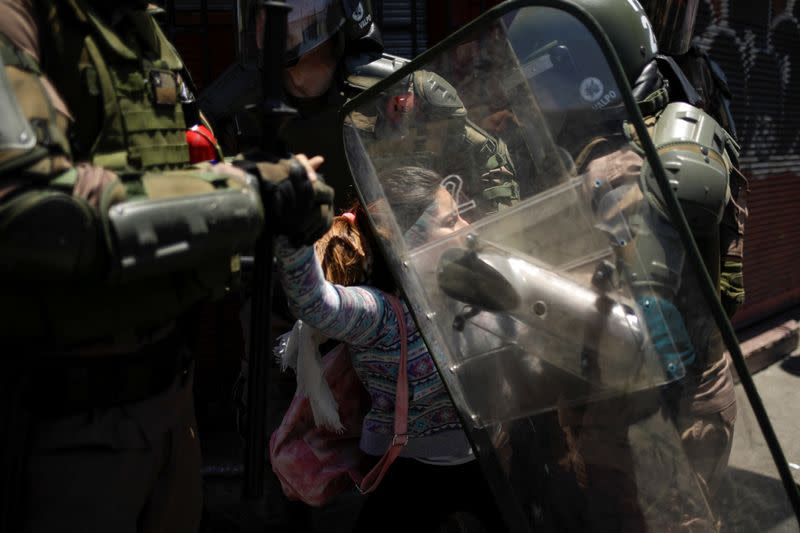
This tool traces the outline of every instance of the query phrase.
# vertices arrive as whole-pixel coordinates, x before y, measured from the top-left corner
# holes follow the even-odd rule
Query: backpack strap
[[[377,488],[391,465],[400,454],[408,442],[407,426],[408,422],[408,403],[409,397],[407,372],[408,356],[408,334],[405,321],[405,315],[399,299],[395,295],[386,294],[387,299],[394,311],[397,317],[400,336],[401,349],[396,390],[394,433],[391,443],[384,455],[356,486],[362,494],[370,493]]]

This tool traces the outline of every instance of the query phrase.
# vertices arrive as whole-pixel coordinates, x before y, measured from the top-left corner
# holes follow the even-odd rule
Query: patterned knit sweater
[[[372,405],[364,420],[360,448],[370,455],[382,455],[390,444],[393,432],[395,393],[401,345],[396,315],[381,291],[366,286],[344,287],[326,281],[311,247],[292,248],[285,239],[279,237],[276,248],[281,279],[291,311],[297,317],[329,337],[348,343],[354,368],[371,397]],[[407,306],[403,303],[404,314],[408,335],[409,418],[408,423],[409,443],[401,455],[422,459],[465,459],[471,455],[471,450],[454,408]]]

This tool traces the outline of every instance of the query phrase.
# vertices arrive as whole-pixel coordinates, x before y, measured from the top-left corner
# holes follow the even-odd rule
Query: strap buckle
[[[398,446],[403,447],[407,445],[409,438],[407,433],[403,433],[401,434],[394,434],[391,443],[391,447]]]

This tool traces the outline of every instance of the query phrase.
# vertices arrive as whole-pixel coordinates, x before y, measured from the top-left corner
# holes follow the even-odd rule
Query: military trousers
[[[41,419],[35,422],[24,487],[24,532],[126,533],[195,532],[199,527],[202,508],[201,460],[192,395],[192,369],[180,373],[166,390],[140,402],[51,419]]]

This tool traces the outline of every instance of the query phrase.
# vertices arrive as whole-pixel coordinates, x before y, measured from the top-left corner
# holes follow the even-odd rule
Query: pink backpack
[[[339,414],[346,431],[340,434],[315,425],[308,399],[296,393],[280,425],[270,437],[269,451],[272,468],[280,481],[285,495],[292,500],[300,500],[311,506],[323,506],[341,492],[355,485],[362,493],[369,493],[379,485],[389,467],[407,443],[408,401],[407,360],[407,332],[402,307],[397,297],[385,294],[397,316],[400,332],[401,348],[396,395],[394,428],[395,434],[391,444],[382,458],[375,463],[374,458],[363,453],[358,447],[364,416],[369,409],[370,399],[352,366],[346,344],[340,343],[323,357],[324,375],[339,406]]]

